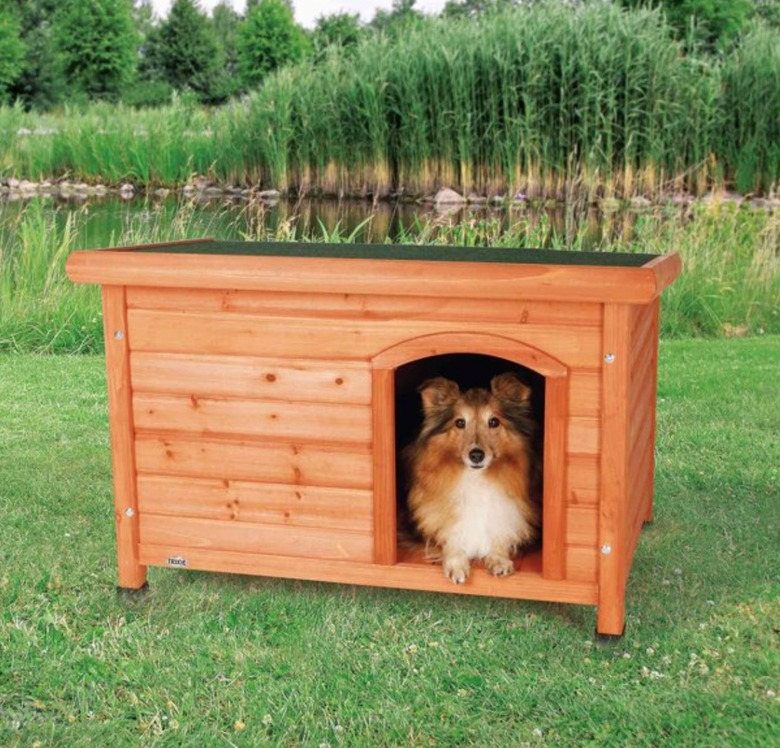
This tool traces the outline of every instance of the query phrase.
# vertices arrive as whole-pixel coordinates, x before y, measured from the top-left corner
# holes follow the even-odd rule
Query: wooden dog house
[[[255,243],[203,241],[72,253],[66,267],[74,282],[102,283],[120,588],[142,588],[149,565],[594,605],[598,605],[598,633],[620,635],[624,629],[624,590],[641,527],[652,515],[659,294],[681,271],[677,254],[662,256],[534,250]],[[529,370],[543,385],[543,535],[541,549],[521,556],[514,575],[498,579],[477,568],[465,585],[454,585],[434,566],[408,554],[398,542],[395,421],[397,375],[424,362],[426,371],[461,355]]]

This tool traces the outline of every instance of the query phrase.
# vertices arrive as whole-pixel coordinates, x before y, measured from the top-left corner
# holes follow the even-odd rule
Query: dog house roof
[[[202,240],[73,252],[67,262],[68,275],[77,282],[123,285],[277,291],[392,294],[458,297],[509,298],[636,303],[645,303],[656,297],[680,272],[681,264],[677,254],[662,255],[510,248],[489,248],[433,246],[251,242]]]
[[[526,248],[513,248],[364,244],[346,244],[224,241],[200,241],[175,243],[160,247],[143,247],[132,250],[141,253],[158,252],[185,254],[235,256],[375,259],[413,261],[481,262],[496,263],[549,264],[615,267],[640,267],[659,256],[654,254],[574,251]]]

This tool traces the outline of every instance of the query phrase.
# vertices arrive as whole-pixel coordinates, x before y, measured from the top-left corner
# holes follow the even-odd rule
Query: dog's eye
[[[454,421],[456,428],[460,429],[464,429],[466,427],[466,423],[465,419],[461,418],[459,418]]]
[[[490,428],[496,428],[498,427],[500,423],[498,418],[496,417],[491,417],[488,422],[489,429]]]

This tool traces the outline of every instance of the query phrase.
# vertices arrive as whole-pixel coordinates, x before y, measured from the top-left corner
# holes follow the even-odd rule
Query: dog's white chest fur
[[[519,507],[508,495],[501,485],[490,480],[481,470],[467,470],[454,487],[452,497],[457,512],[446,543],[454,549],[458,549],[472,559],[484,558],[495,547],[496,543],[515,544],[528,533],[528,524]]]

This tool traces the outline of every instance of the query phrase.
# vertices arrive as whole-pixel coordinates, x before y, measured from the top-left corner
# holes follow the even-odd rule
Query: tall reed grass
[[[77,353],[98,351],[103,349],[102,316],[99,288],[72,284],[64,272],[65,261],[71,251],[85,248],[81,238],[88,234],[83,229],[88,219],[87,207],[75,212],[54,209],[41,201],[31,201],[20,211],[7,215],[0,211],[0,352]],[[172,213],[163,205],[154,206],[124,223],[121,230],[109,240],[109,246],[127,246],[202,237],[214,235],[213,224],[219,217],[215,214],[206,219],[194,210],[193,205],[184,203]]]
[[[723,65],[722,99],[720,108],[722,115],[721,145],[724,163],[729,164],[732,179],[738,190],[745,192],[766,190],[770,185],[778,186],[780,182],[780,36],[774,31],[761,26],[754,26]]]
[[[0,351],[85,352],[100,349],[102,334],[99,293],[95,287],[74,287],[67,279],[64,272],[64,261],[74,246],[77,213],[63,217],[44,208],[42,203],[34,202],[13,221],[0,221]]]
[[[636,223],[632,232],[604,230],[599,250],[660,253],[676,250],[683,256],[684,272],[662,298],[662,333],[670,337],[780,333],[780,215],[717,205],[699,207],[686,220],[662,212],[645,216]],[[32,202],[12,219],[0,217],[0,351],[83,352],[103,350],[102,323],[98,288],[71,284],[64,274],[64,261],[70,251],[79,247],[80,223],[87,220],[85,212],[67,214],[46,208],[39,202]],[[350,232],[322,225],[306,228],[292,219],[269,230],[248,211],[241,219],[241,226],[227,226],[216,216],[205,222],[192,203],[182,203],[172,217],[166,209],[152,209],[142,219],[131,221],[109,242],[111,247],[213,236],[220,238],[219,226],[232,238],[238,235],[250,240],[355,242],[364,225]],[[422,219],[399,239],[400,244],[444,244],[457,246],[546,247],[576,251],[591,245],[592,229],[584,220],[567,233],[557,232],[545,215],[527,214],[506,229],[498,219],[477,219],[450,223],[443,219]]]
[[[179,185],[196,173],[225,182],[344,195],[427,194],[444,185],[490,195],[522,193],[555,197],[646,194],[682,189],[697,193],[723,186],[766,192],[777,184],[780,164],[780,34],[757,26],[724,59],[684,52],[658,10],[626,10],[606,2],[571,6],[559,3],[534,3],[473,21],[433,19],[397,38],[372,38],[346,57],[333,53],[323,61],[280,70],[252,95],[211,111],[198,107],[185,95],[161,110],[139,110],[102,104],[35,119],[17,107],[0,109],[0,172],[31,178],[70,176],[90,180],[131,180],[148,185]]]

